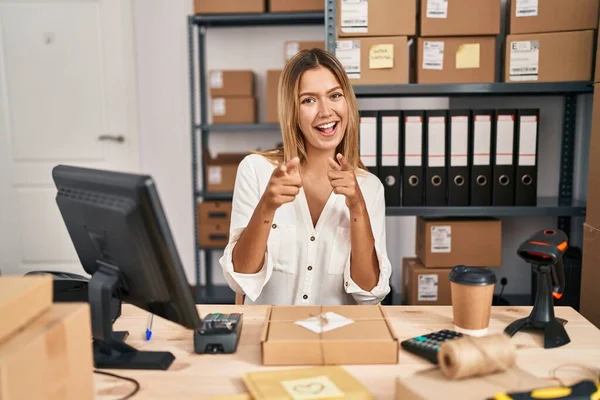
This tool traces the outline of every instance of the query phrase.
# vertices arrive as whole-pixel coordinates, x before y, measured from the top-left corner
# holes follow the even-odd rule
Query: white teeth
[[[320,129],[327,129],[333,127],[336,123],[337,122],[332,122],[330,123],[318,126],[316,126]]]

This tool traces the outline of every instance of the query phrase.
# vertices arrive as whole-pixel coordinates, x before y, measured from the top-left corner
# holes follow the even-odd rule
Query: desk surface
[[[128,330],[130,335],[126,342],[140,350],[169,351],[175,355],[176,359],[168,371],[113,370],[112,372],[137,379],[142,387],[134,399],[199,399],[222,395],[244,394],[246,390],[240,376],[251,371],[299,367],[265,367],[261,365],[260,344],[260,334],[267,306],[202,305],[198,307],[201,317],[210,312],[244,312],[244,324],[237,353],[230,355],[200,355],[194,353],[192,332],[159,317],[154,318],[153,338],[149,343],[144,340],[147,312],[126,304],[121,317],[115,323],[114,330]],[[572,342],[558,349],[544,350],[541,336],[529,333],[518,333],[513,339],[518,349],[518,367],[542,378],[548,377],[552,370],[562,365],[571,364],[582,365],[600,370],[600,331],[588,321],[570,307],[557,307],[555,312],[558,317],[568,320],[566,328]],[[453,328],[451,307],[439,306],[387,306],[386,310],[397,336],[401,340],[438,330]],[[346,370],[359,379],[379,399],[391,399],[394,395],[394,379],[399,376],[407,376],[417,371],[431,368],[431,364],[400,349],[399,363],[395,365],[369,365],[343,366]],[[120,398],[130,392],[133,387],[130,383],[95,373],[96,398],[104,400]],[[490,331],[499,333],[513,320],[527,316],[532,307],[493,307]],[[586,379],[585,370],[570,369],[560,369],[560,378],[573,380]]]

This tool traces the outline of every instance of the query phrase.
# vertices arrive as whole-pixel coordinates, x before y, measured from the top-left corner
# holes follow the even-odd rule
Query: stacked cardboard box
[[[415,258],[403,258],[402,285],[403,304],[412,305],[451,305],[449,274],[452,268],[458,265],[464,265],[474,267],[500,267],[502,263],[502,232],[501,221],[493,219],[430,219],[419,217],[417,220]]]
[[[417,83],[487,83],[495,81],[496,50],[496,37],[500,32],[500,20],[501,0],[422,0],[420,21],[421,26],[417,49]]]
[[[576,0],[572,1],[556,0],[545,0],[538,2],[526,2],[512,1],[510,7],[509,34],[506,39],[505,70],[505,82],[537,81],[542,82],[573,81],[586,81],[592,79],[594,31],[598,26],[598,0]]]
[[[265,12],[265,0],[217,0],[219,1],[211,0],[194,0],[194,12],[197,14],[212,14],[235,13],[261,13]]]
[[[269,11],[274,13],[283,12],[313,12],[324,11],[325,0],[296,0],[292,1],[288,0],[269,0]]]
[[[342,0],[337,0],[337,28],[336,57],[340,60],[353,84],[398,84],[409,83],[410,69],[410,54],[408,37],[416,35],[416,0],[371,0],[367,2],[358,2]]]
[[[215,124],[256,123],[257,117],[255,91],[255,81],[254,72],[250,70],[211,70],[209,73],[209,82],[211,101],[211,110],[212,122]]]
[[[199,234],[198,240],[201,247],[214,247],[221,248],[226,246],[228,242],[231,216],[232,203],[227,201],[207,201],[198,204],[198,226],[197,230]]]

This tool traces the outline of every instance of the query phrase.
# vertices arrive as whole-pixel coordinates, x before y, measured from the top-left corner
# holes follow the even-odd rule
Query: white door
[[[133,29],[131,0],[88,0],[66,1],[0,0],[0,269],[3,274],[22,274],[28,271],[50,269],[85,274],[81,267],[55,202],[56,190],[51,177],[51,169],[58,164],[66,164],[132,172],[139,170]]]

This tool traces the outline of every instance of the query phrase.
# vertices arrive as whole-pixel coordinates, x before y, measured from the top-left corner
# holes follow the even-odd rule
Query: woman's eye
[[[333,93],[331,96],[331,98],[336,99],[342,97],[341,93]]]
[[[309,98],[307,98],[302,101],[303,104],[307,104],[315,101],[313,100],[315,99]]]

